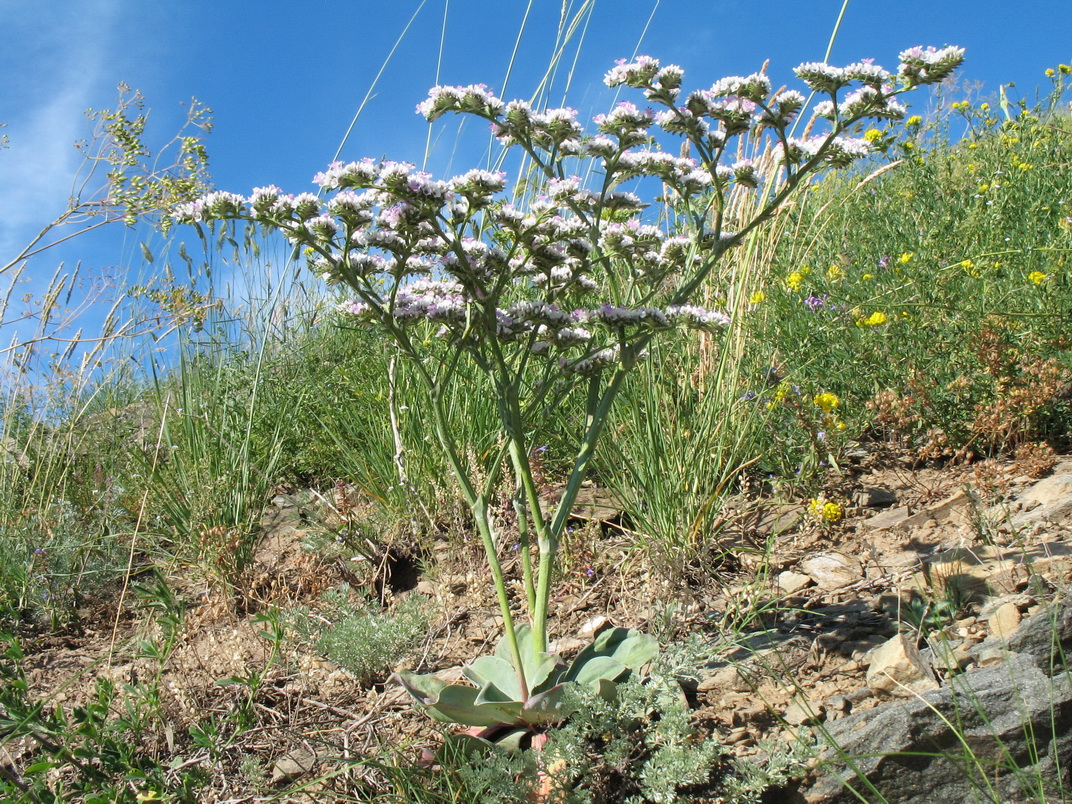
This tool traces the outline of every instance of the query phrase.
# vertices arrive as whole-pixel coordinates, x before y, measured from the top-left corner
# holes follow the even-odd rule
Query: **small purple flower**
[[[824,294],[821,296],[810,296],[804,300],[804,304],[808,307],[811,312],[816,312],[825,305],[828,295]]]
[[[890,257],[887,255],[879,259],[877,264],[880,269],[886,269],[890,262]]]

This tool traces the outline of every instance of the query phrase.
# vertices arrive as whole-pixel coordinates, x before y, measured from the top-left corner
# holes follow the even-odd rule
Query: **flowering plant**
[[[180,207],[175,215],[185,223],[243,220],[282,233],[308,255],[309,266],[330,284],[343,285],[356,295],[339,308],[345,315],[377,327],[410,359],[429,400],[433,428],[482,539],[504,623],[504,639],[496,656],[482,658],[465,670],[477,688],[406,674],[400,678],[417,699],[443,720],[483,726],[500,720],[524,725],[561,719],[561,692],[580,683],[606,695],[616,681],[655,655],[655,640],[618,628],[567,668],[548,649],[547,623],[552,573],[561,536],[616,396],[655,336],[681,328],[716,330],[730,323],[725,312],[698,307],[693,302],[721,257],[767,220],[808,177],[827,167],[847,165],[872,151],[867,140],[848,136],[861,119],[901,119],[900,93],[946,78],[964,58],[960,48],[904,50],[895,76],[867,60],[841,68],[819,63],[802,64],[795,73],[812,91],[829,96],[814,111],[829,122],[826,132],[796,139],[789,130],[807,102],[799,90],[773,92],[768,76],[729,77],[683,96],[683,69],[646,57],[620,63],[604,76],[607,86],[637,89],[658,112],[625,101],[594,119],[596,133],[586,134],[573,108],[538,110],[523,101],[503,102],[484,86],[436,87],[418,109],[430,122],[450,112],[486,119],[502,147],[522,150],[533,167],[539,194],[499,200],[509,185],[505,173],[476,169],[443,181],[402,162],[369,160],[333,164],[314,179],[328,200],[313,194],[285,195],[277,186],[257,188],[249,198],[221,191]],[[564,492],[553,511],[546,511],[533,474],[530,424],[579,387],[587,390],[586,416]],[[466,467],[465,450],[447,424],[444,396],[464,359],[486,377],[498,408],[498,440],[478,480]],[[515,480],[527,625],[516,623],[499,556],[500,539],[491,511],[495,492],[508,470]],[[728,196],[735,187],[760,194],[755,214],[733,231],[725,230]],[[753,160],[733,158],[744,146],[771,145],[776,170],[763,172]],[[667,137],[683,137],[693,157],[675,156],[658,147]],[[664,189],[654,210],[637,194],[653,186]],[[428,349],[432,338],[445,340],[449,349]],[[577,178],[586,164],[594,181]],[[539,555],[533,567],[532,535]]]

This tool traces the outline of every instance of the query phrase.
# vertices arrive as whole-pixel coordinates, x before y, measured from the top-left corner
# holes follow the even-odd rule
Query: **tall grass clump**
[[[155,323],[130,312],[118,290],[122,280],[89,276],[80,265],[71,270],[59,265],[45,285],[21,300],[15,291],[36,273],[29,270],[57,247],[104,227],[149,220],[166,229],[171,222],[159,212],[207,189],[206,155],[200,135],[211,127],[209,111],[194,101],[182,130],[154,153],[146,143],[148,117],[141,94],[121,84],[116,107],[87,113],[92,131],[79,147],[84,160],[73,180],[68,208],[0,267],[0,329],[7,341],[0,353],[0,617],[7,622],[66,622],[88,601],[106,599],[123,573],[132,523],[123,504],[124,489],[115,482],[124,455],[115,428],[101,427],[100,414],[115,401],[136,395],[131,373],[122,359],[135,339],[157,329]],[[93,337],[82,334],[89,325],[100,329]]]

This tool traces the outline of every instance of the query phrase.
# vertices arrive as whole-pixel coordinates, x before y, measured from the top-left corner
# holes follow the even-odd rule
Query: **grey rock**
[[[890,508],[865,520],[862,524],[865,529],[874,530],[890,529],[900,526],[911,517],[911,510],[906,506],[899,506],[894,508]]]
[[[807,575],[788,570],[780,573],[777,578],[777,585],[782,592],[788,595],[792,595],[808,586],[812,583],[812,578]]]
[[[1023,620],[1013,634],[1006,640],[1001,641],[1010,652],[1023,654],[1033,659],[1038,667],[1049,674],[1060,666],[1063,660],[1072,655],[1072,598],[1067,593],[1060,601]],[[989,639],[980,644],[980,648],[992,644],[995,640]]]
[[[865,487],[857,491],[854,497],[854,502],[861,507],[868,507],[881,508],[893,505],[899,500],[896,493],[888,489],[877,487]]]
[[[828,746],[818,775],[805,792],[806,801],[839,804],[873,799],[869,784],[890,804],[975,804],[982,801],[1021,802],[1042,800],[1035,785],[1041,784],[1052,793],[1070,788],[1067,776],[1068,758],[1072,753],[1072,731],[1060,724],[1072,723],[1072,692],[1068,676],[1062,673],[1051,679],[1029,656],[1014,654],[998,666],[974,670],[957,677],[941,689],[901,702],[858,713],[829,723],[823,734]]]
[[[863,568],[859,561],[852,557],[836,551],[811,554],[800,561],[798,569],[804,574],[812,578],[819,587],[828,591],[834,591],[842,588],[859,580],[863,577]]]
[[[1022,510],[1012,518],[1013,527],[1020,527],[1035,522],[1057,522],[1066,520],[1072,517],[1072,460],[1065,459],[1059,462],[1050,476],[1039,481],[1014,498],[1014,503]]]
[[[290,752],[274,762],[272,768],[271,780],[273,784],[295,779],[311,771],[317,762],[317,757],[311,752],[301,747]]]

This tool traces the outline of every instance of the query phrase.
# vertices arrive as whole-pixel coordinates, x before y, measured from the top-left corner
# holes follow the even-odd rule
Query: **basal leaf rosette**
[[[617,684],[652,660],[658,654],[658,644],[654,638],[626,628],[612,628],[603,632],[568,665],[557,655],[536,650],[531,629],[523,625],[516,630],[524,666],[522,675],[518,673],[511,658],[512,650],[505,642],[500,643],[494,655],[479,658],[461,671],[470,684],[451,684],[435,676],[401,672],[395,678],[432,717],[443,722],[481,728],[475,736],[509,747],[516,747],[525,735],[562,722],[574,711],[575,702],[586,695],[597,695],[611,701]],[[528,681],[527,695],[517,681],[522,676]]]

